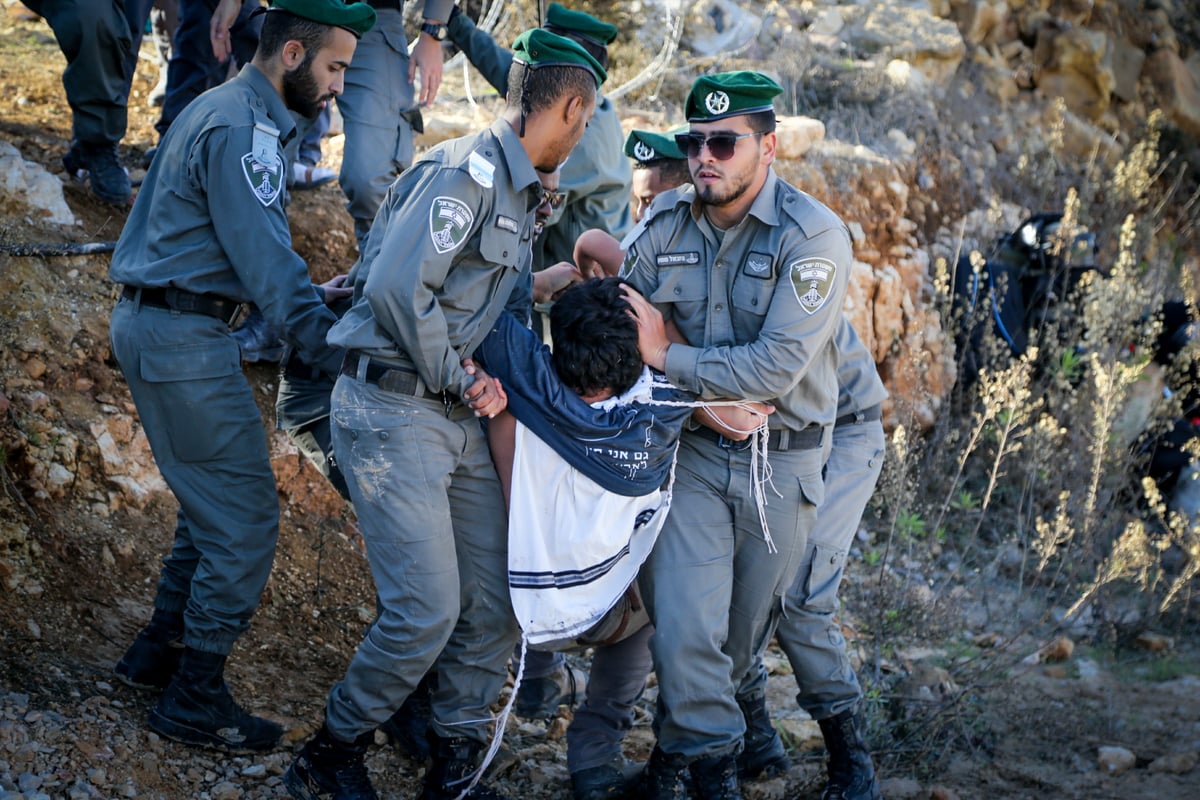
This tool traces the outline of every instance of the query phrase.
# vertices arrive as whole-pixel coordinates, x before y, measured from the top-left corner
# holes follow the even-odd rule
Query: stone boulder
[[[887,2],[873,5],[862,20],[842,31],[841,38],[843,42],[859,52],[878,54],[907,61],[936,84],[943,84],[955,73],[966,52],[966,47],[961,33],[953,21],[936,17],[927,6],[911,6]]]
[[[15,146],[4,140],[0,140],[0,205],[21,210],[23,214],[55,224],[74,225],[76,220],[65,200],[61,180],[48,172],[39,164],[25,160]]]

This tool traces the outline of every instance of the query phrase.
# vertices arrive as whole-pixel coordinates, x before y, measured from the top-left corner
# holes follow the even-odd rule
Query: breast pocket
[[[510,267],[516,267],[519,263],[522,244],[521,238],[522,220],[500,213],[494,213],[494,219],[489,221],[480,233],[480,254],[488,263]],[[515,227],[515,230],[509,230],[510,225]]]
[[[732,302],[734,307],[740,311],[764,317],[770,307],[770,301],[776,285],[774,278],[760,278],[742,274],[735,279],[732,294]]]
[[[690,321],[703,319],[708,297],[708,281],[705,269],[699,264],[679,267],[659,268],[659,283],[648,298],[655,304],[673,306],[673,314],[683,326]]]

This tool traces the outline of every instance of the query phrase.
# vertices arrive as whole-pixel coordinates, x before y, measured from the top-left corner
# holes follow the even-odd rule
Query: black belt
[[[168,309],[181,312],[202,314],[218,319],[231,326],[240,311],[241,304],[220,296],[208,294],[199,294],[173,288],[142,288],[126,285],[122,289],[122,297],[139,304]]]
[[[282,373],[285,377],[313,382],[320,381],[324,375],[321,369],[308,364],[301,359],[298,350],[288,347],[288,356],[283,364]]]
[[[793,431],[786,429],[770,429],[768,436],[768,449],[772,451],[807,450],[821,447],[823,429],[817,425],[811,425],[800,431]],[[710,428],[701,426],[692,431],[701,437],[714,441],[721,447],[728,450],[739,451],[750,448],[756,437],[750,436],[742,440],[729,439]]]
[[[393,9],[399,11],[403,11],[403,0],[367,0],[367,3],[374,8],[379,9]]]
[[[865,422],[878,421],[882,419],[882,409],[880,403],[876,405],[856,413],[848,414],[838,417],[835,422],[835,427]]]
[[[389,366],[360,353],[351,351],[347,353],[343,360],[340,371],[342,375],[357,378],[361,361],[366,360],[365,381],[374,385],[385,391],[438,401],[443,403],[448,414],[452,407],[460,402],[457,396],[449,392],[434,392],[425,387],[415,372]]]

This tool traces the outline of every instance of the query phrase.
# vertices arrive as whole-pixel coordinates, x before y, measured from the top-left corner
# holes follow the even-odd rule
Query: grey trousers
[[[185,613],[184,645],[203,651],[227,655],[257,607],[271,569],[278,533],[279,505],[261,415],[242,371],[238,347],[225,324],[211,317],[144,306],[122,298],[112,313],[110,333],[113,350],[124,374],[159,469],[179,503],[174,545],[163,563],[155,605],[161,610]]]
[[[750,451],[725,450],[716,443],[685,432],[680,444],[672,508],[640,579],[655,631],[651,644],[659,684],[658,737],[661,750],[689,758],[724,755],[739,751],[745,727],[735,694],[774,628],[785,591],[791,584],[822,498],[822,449],[771,452],[772,482],[780,497],[767,488],[766,518],[777,552],[769,552],[751,490]]]
[[[345,143],[339,182],[348,199],[347,209],[354,221],[356,237],[361,244],[388,189],[398,175],[412,163],[414,148],[412,124],[404,114],[416,110],[413,84],[408,79],[409,57],[402,13],[393,9],[377,9],[377,21],[374,27],[359,40],[352,62],[345,72],[343,94],[336,99],[344,121]]]
[[[847,656],[844,637],[833,616],[839,606],[838,591],[849,550],[882,469],[887,440],[881,422],[876,420],[838,426],[833,432],[832,449],[825,471],[825,498],[793,584],[787,594],[784,615],[780,618],[774,637],[789,659],[798,685],[797,703],[814,719],[825,719],[856,706],[862,690]],[[760,663],[751,672],[740,694],[765,685],[767,676]]]
[[[433,699],[434,728],[440,736],[467,736],[484,742],[490,734],[491,710],[507,677],[507,661],[518,635],[507,587],[507,522],[499,483],[479,422],[470,409],[458,404],[447,418],[441,402],[389,392],[346,375],[337,379],[332,397],[332,434],[335,457],[343,469],[362,532],[377,591],[380,613],[356,652],[343,679],[333,687],[327,702],[326,723],[335,737],[349,741],[389,718],[436,661],[438,680]]]

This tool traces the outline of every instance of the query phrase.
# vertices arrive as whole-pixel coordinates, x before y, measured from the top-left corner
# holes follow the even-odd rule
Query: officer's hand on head
[[[638,326],[639,336],[638,344],[644,363],[652,368],[660,371],[664,371],[667,351],[671,343],[666,332],[666,328],[661,312],[630,285],[624,283],[621,288],[630,307]]]
[[[411,54],[408,75],[408,80],[415,85],[417,71],[420,70],[420,91],[417,99],[419,107],[431,107],[442,83],[443,67],[441,43],[428,34],[422,32]]]
[[[210,24],[210,40],[214,56],[218,62],[225,62],[232,54],[232,47],[230,31],[240,11],[242,4],[241,0],[220,0],[213,14]]]
[[[336,276],[327,282],[317,285],[323,294],[325,304],[328,305],[346,297],[350,297],[353,293],[353,286],[346,283],[348,275],[344,274]]]

